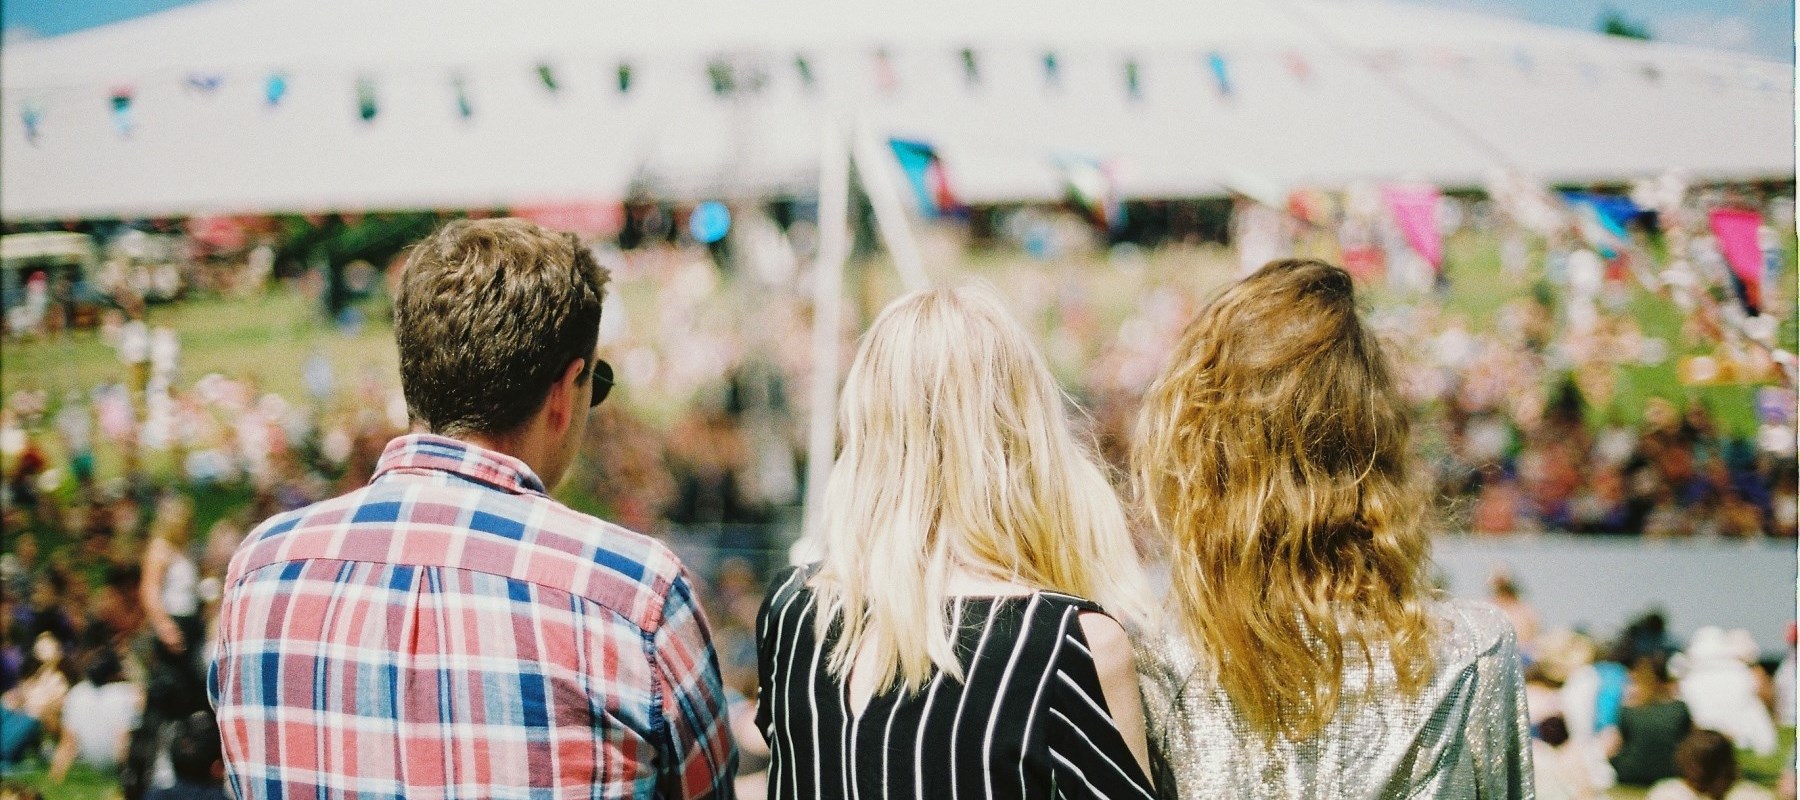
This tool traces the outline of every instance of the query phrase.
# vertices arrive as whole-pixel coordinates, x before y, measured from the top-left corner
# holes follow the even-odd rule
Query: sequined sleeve
[[[1510,624],[1502,618],[1497,625],[1490,619],[1485,626],[1498,629],[1500,633],[1497,643],[1477,660],[1478,686],[1468,730],[1470,748],[1477,764],[1479,798],[1531,798],[1536,795],[1531,750],[1530,723],[1525,701],[1522,660],[1517,648],[1516,633]],[[1498,614],[1483,607],[1482,612]]]
[[[1531,799],[1535,795],[1521,667],[1515,636],[1505,617],[1489,605],[1459,601],[1435,602],[1432,612],[1440,624],[1433,641],[1435,674],[1415,696],[1400,692],[1390,667],[1374,674],[1375,695],[1342,703],[1320,734],[1300,741],[1278,737],[1270,742],[1247,725],[1185,637],[1167,630],[1134,638],[1134,654],[1145,704],[1153,771],[1159,789],[1173,788],[1182,798],[1278,798],[1310,800],[1399,797]],[[1351,665],[1344,677],[1345,686],[1363,685],[1371,676]]]

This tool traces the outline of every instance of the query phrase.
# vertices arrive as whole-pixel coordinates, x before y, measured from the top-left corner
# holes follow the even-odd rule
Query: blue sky
[[[1760,57],[1791,62],[1794,58],[1794,0],[1410,0],[1417,3],[1513,16],[1545,24],[1592,30],[1608,8],[1619,8],[1625,17],[1648,27],[1656,39],[1750,53]],[[8,0],[0,5],[0,24],[6,28],[8,37],[60,34],[203,0]]]

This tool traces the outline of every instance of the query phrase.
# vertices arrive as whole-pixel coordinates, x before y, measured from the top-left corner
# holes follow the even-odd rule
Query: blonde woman
[[[1166,633],[1140,642],[1138,653],[1153,744],[1165,758],[1183,798],[1497,798],[1530,796],[1532,777],[1520,661],[1508,619],[1492,606],[1437,599],[1428,582],[1428,495],[1410,463],[1407,412],[1381,348],[1358,314],[1350,275],[1318,261],[1275,261],[1223,293],[1186,329],[1169,366],[1146,397],[1134,448],[1134,476],[1149,515],[1166,540],[1172,586]]]
[[[779,575],[759,617],[759,727],[770,742],[770,798],[1149,797],[1142,709],[1123,621],[1138,622],[1145,607],[1143,581],[1121,507],[1092,452],[1071,433],[1062,395],[1021,327],[985,289],[961,288],[918,291],[888,305],[867,333],[847,377],[841,403],[842,448],[831,473],[822,511],[822,560]]]
[[[198,593],[199,571],[190,553],[193,538],[194,510],[191,501],[173,492],[158,500],[145,553],[140,596],[155,644],[145,704],[150,716],[171,721],[208,708],[204,682],[205,658],[203,651],[205,629]]]

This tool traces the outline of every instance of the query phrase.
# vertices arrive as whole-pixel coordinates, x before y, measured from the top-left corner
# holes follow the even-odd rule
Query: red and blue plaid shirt
[[[707,625],[679,560],[659,542],[572,510],[547,497],[542,482],[520,460],[444,437],[412,435],[390,442],[368,487],[269,520],[250,535],[232,561],[221,612],[219,640],[209,684],[222,731],[227,770],[237,798],[609,798],[730,796],[736,756],[728,731],[726,702]]]

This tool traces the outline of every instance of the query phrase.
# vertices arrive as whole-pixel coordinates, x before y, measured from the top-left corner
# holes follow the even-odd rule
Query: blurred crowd
[[[157,307],[138,304],[100,314],[98,335],[118,353],[118,373],[96,386],[45,388],[22,380],[0,408],[0,464],[4,464],[0,682],[5,697],[0,762],[41,757],[55,781],[75,763],[119,774],[128,798],[218,784],[205,747],[204,655],[220,583],[236,543],[261,519],[340,493],[368,479],[386,441],[409,427],[396,379],[373,366],[346,369],[321,347],[304,360],[297,393],[268,390],[249,364],[239,372],[195,374],[183,368],[183,332],[159,323]],[[1547,293],[1510,302],[1482,327],[1448,310],[1441,294],[1412,290],[1375,310],[1417,412],[1415,438],[1443,497],[1447,530],[1714,537],[1796,536],[1793,393],[1759,398],[1756,429],[1727,429],[1704,402],[1679,396],[1632,401],[1616,382],[1620,368],[1667,360],[1672,345],[1640,332],[1621,304],[1576,337]],[[558,493],[569,504],[668,539],[697,575],[733,702],[748,710],[756,688],[754,621],[765,578],[796,533],[803,488],[811,310],[804,250],[767,227],[749,230],[735,258],[674,242],[599,253],[612,275],[600,343],[618,369],[620,390],[591,417],[585,458]],[[1568,763],[1570,798],[1615,782],[1668,778],[1717,749],[1688,730],[1719,730],[1739,749],[1763,749],[1766,737],[1710,714],[1701,676],[1744,666],[1767,719],[1771,686],[1786,685],[1781,724],[1792,726],[1792,652],[1781,685],[1725,642],[1697,636],[1681,654],[1647,622],[1607,649],[1576,635],[1533,642],[1533,718],[1549,764]],[[1122,470],[1139,399],[1189,319],[1239,265],[1217,248],[1176,242],[1151,253],[1124,246],[997,269],[978,258],[970,271],[1010,297],[1085,414],[1105,456]],[[190,283],[241,297],[276,272],[261,248],[245,264]],[[852,275],[842,352],[890,287],[867,271]],[[752,786],[760,759],[748,711],[734,717]],[[320,293],[318,275],[309,272],[275,290]],[[1663,702],[1685,702],[1686,725],[1657,710]],[[1659,755],[1634,757],[1651,729]]]
[[[1491,600],[1513,620],[1527,666],[1525,678],[1538,796],[1547,800],[1573,800],[1602,797],[1614,786],[1645,787],[1653,800],[1682,800],[1701,797],[1758,800],[1777,796],[1764,786],[1772,783],[1781,797],[1794,798],[1795,632],[1790,624],[1785,655],[1777,662],[1765,661],[1748,632],[1711,626],[1698,628],[1684,644],[1671,635],[1661,614],[1654,611],[1630,622],[1609,641],[1566,629],[1539,631],[1535,612],[1509,576],[1494,577]]]

